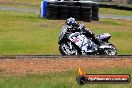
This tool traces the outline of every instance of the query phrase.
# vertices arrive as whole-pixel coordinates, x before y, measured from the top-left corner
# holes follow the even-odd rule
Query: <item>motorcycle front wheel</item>
[[[59,49],[60,53],[63,55],[79,55],[78,51],[74,45],[69,41],[65,42],[64,42],[60,44]]]
[[[107,55],[117,55],[117,51],[116,47],[112,44],[109,44],[110,49],[109,47],[109,49],[105,49],[104,53]]]

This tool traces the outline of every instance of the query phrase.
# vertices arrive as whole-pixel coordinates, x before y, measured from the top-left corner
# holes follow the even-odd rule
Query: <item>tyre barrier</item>
[[[93,3],[92,6],[92,20],[97,21],[99,20],[98,14],[99,12],[99,4]]]
[[[53,4],[49,4],[47,7],[47,14],[46,12],[47,16],[45,16],[49,19],[58,19],[58,5]]]
[[[124,6],[122,6],[114,4],[99,4],[99,7],[106,8],[110,8],[122,10],[132,11],[132,7]]]
[[[47,10],[46,17],[46,18],[51,19],[66,19],[70,17],[73,17],[77,20],[85,21],[89,22],[93,20],[96,21],[100,20],[99,19],[98,14],[99,9],[99,5],[98,3],[86,2],[88,3],[80,2],[67,2],[69,1],[65,2],[61,2],[57,1],[59,2],[47,2],[47,8],[42,8],[41,6],[41,9],[45,9]]]

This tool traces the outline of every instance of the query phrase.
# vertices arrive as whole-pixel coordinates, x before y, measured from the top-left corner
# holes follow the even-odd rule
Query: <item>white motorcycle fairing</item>
[[[82,51],[83,52],[81,53],[85,55],[87,51],[87,48],[89,44],[90,40],[84,35],[78,32],[74,32],[76,33],[72,33],[69,37],[70,41],[71,41],[77,45]],[[89,41],[89,42],[88,43],[88,41]]]

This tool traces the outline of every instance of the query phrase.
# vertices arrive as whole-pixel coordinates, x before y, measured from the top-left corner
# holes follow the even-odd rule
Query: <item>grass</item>
[[[126,84],[87,84],[82,86],[78,85],[76,81],[76,77],[78,73],[75,69],[74,71],[59,72],[53,73],[36,74],[29,74],[21,76],[22,75],[18,76],[15,75],[11,76],[6,76],[0,75],[0,87],[3,88],[131,88],[132,84],[132,83]],[[94,73],[99,74],[128,74],[132,75],[132,68],[112,68],[108,70],[104,69],[106,70],[100,69],[101,70],[93,69],[88,69],[87,73],[90,74],[96,74]]]
[[[33,13],[26,13],[11,11],[0,11],[0,18],[1,16],[0,23],[0,53],[1,55],[18,54],[60,54],[58,48],[58,39],[60,30],[63,24],[65,24],[65,20],[50,20],[39,18],[39,14]],[[117,47],[119,54],[132,54],[132,38],[131,40],[132,34],[131,27],[132,29],[132,21],[122,20],[104,19],[100,19],[100,21],[98,22],[84,23],[87,27],[91,29],[96,34],[107,32],[113,35],[110,41],[111,42]]]
[[[115,2],[109,2],[105,1],[107,2],[98,2],[101,4],[105,4],[116,5],[123,6],[132,7],[132,4],[128,3],[119,2],[113,1]]]
[[[0,11],[1,18],[0,21],[0,35],[1,33],[0,39],[3,41],[0,41],[0,50],[1,50],[0,54],[35,54],[50,54],[52,51],[52,54],[57,54],[56,49],[58,49],[57,42],[58,42],[59,30],[61,26],[62,24],[60,23],[61,25],[55,25],[56,21],[48,20],[39,18],[38,14],[28,13],[22,13],[12,12],[4,11]]]
[[[4,5],[8,5],[20,7],[39,7],[40,6],[40,2],[43,0],[0,0],[0,2],[5,2],[1,4]]]
[[[99,11],[99,13],[104,14],[106,14],[117,15],[122,16],[132,16],[132,11],[119,10],[115,9],[107,8],[100,8]]]

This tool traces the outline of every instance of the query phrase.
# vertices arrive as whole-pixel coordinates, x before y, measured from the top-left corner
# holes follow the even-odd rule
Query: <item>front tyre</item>
[[[107,55],[117,55],[117,50],[113,44],[109,44],[109,47],[111,48],[105,49],[104,53]]]
[[[65,42],[64,42],[60,44],[59,49],[60,53],[63,55],[79,55],[78,51],[73,44],[69,41]]]

